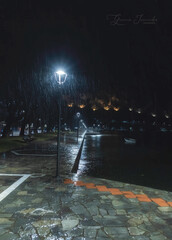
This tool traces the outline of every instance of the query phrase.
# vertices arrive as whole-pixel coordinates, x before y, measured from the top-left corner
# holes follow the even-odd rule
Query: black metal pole
[[[59,172],[60,168],[59,170],[60,162],[60,137],[61,121],[61,93],[59,90],[59,108],[58,123],[58,127],[57,142],[57,156],[56,171],[56,177],[60,176],[59,175]]]
[[[78,144],[79,132],[79,119],[78,117],[77,128],[77,142]]]

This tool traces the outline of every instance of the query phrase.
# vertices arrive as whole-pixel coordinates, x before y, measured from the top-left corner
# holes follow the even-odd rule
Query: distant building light
[[[141,109],[138,109],[137,112],[139,114],[141,114]]]
[[[80,109],[81,107],[81,109],[85,107],[85,105],[84,104],[79,104],[81,105],[78,105]]]
[[[118,107],[113,107],[114,111],[119,111],[120,108]]]
[[[151,117],[156,117],[156,114],[154,113],[150,114],[153,116]]]
[[[70,103],[66,106],[70,107],[73,107],[73,103]]]
[[[170,116],[166,114],[165,116],[168,120],[170,117]]]
[[[110,108],[109,106],[104,106],[104,110],[108,111]]]
[[[92,107],[93,112],[94,111],[98,110],[97,109],[97,108],[94,104]]]
[[[130,113],[132,110],[133,112],[133,108],[129,108]]]

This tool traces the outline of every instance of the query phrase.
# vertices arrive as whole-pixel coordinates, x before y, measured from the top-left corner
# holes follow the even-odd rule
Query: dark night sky
[[[70,73],[78,73],[87,77],[87,83],[95,95],[100,91],[107,91],[112,94],[116,94],[130,103],[137,102],[141,106],[150,101],[155,101],[162,109],[166,107],[171,110],[171,103],[172,99],[171,94],[172,87],[171,83],[172,73],[171,67],[172,59],[172,26],[171,1],[161,1],[155,0],[143,1],[127,1],[122,0],[112,1],[87,1],[83,0],[77,1],[45,1],[7,0],[1,2],[0,8],[1,24],[0,53],[0,75],[3,88],[13,81],[17,78],[19,73],[26,73],[30,71],[39,71],[44,65],[49,66],[51,72],[58,65],[64,66],[65,70]],[[141,23],[137,24],[130,22],[123,26],[113,25],[107,18],[109,14],[121,14],[121,18],[126,18],[135,19],[137,15],[143,14],[144,18],[151,18],[155,16],[158,21],[154,24],[145,25]]]

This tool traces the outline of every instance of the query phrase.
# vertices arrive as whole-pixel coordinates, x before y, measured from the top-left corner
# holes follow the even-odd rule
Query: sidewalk
[[[74,157],[71,157],[71,151],[65,150],[73,146],[75,150],[75,157],[79,146],[74,142],[67,145],[63,152],[63,156],[66,160],[67,168],[63,167],[61,170],[61,182],[57,181],[52,175],[53,165],[56,159],[52,157],[37,157],[17,156],[9,154],[5,160],[1,160],[1,173],[26,173],[31,175],[4,199],[0,203],[0,240],[44,240],[104,240],[109,239],[120,240],[159,240],[172,239],[172,193],[164,191],[108,180],[81,176],[69,173]],[[11,176],[7,183],[11,184],[12,178]],[[0,176],[0,185],[4,179]]]

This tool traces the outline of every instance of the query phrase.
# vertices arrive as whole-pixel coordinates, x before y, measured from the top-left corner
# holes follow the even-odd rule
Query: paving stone
[[[41,198],[37,198],[33,200],[32,199],[32,203],[40,203],[44,200]]]
[[[95,240],[95,238],[83,237],[77,237],[73,240]]]
[[[133,218],[131,218],[128,220],[128,224],[131,226],[136,226],[142,224],[144,222],[143,219],[142,219],[139,217],[135,218],[137,217]]]
[[[106,234],[112,237],[119,237],[119,236],[124,239],[126,239],[130,236],[129,235],[128,231],[126,227],[117,227],[114,226],[110,227],[104,227],[104,230]]]
[[[62,220],[62,226],[64,231],[73,229],[73,228],[77,226],[79,222],[79,220],[65,219],[66,220]]]
[[[137,227],[128,227],[128,228],[130,235],[141,235],[145,233],[145,231],[141,229],[140,229]]]
[[[26,203],[20,199],[16,200],[15,202],[8,204],[5,205],[5,208],[13,208],[18,207]]]
[[[68,236],[73,237],[79,237],[83,236],[83,234],[84,230],[80,228],[76,228],[74,229],[70,230],[72,231],[68,231],[66,232]]]
[[[150,225],[146,224],[148,225],[144,224],[142,224],[138,226],[139,228],[140,229],[141,229],[146,232],[153,233],[151,232],[157,231],[155,230],[160,228],[155,228],[157,227],[153,224],[148,224]]]
[[[102,196],[100,196],[100,198],[106,200],[104,199],[108,199],[108,196],[104,195]]]
[[[163,227],[163,233],[166,238],[167,236],[167,239],[172,239],[172,228],[168,228],[170,227],[167,225]]]
[[[125,210],[121,209],[117,209],[116,212],[117,215],[126,215],[127,213]]]
[[[94,239],[99,240],[106,240],[110,238],[106,237],[98,237],[98,236]]]
[[[124,208],[126,204],[122,201],[117,200],[113,200],[112,203],[112,204],[114,207],[115,208]]]
[[[23,196],[28,195],[28,192],[26,191],[21,191],[16,194],[19,195]]]
[[[79,206],[74,206],[69,208],[76,214],[83,214],[84,216],[89,218],[90,217],[91,217],[90,213],[86,210],[86,208],[79,204],[77,205]]]
[[[3,235],[3,234],[8,232],[8,230],[9,232],[8,227],[7,228],[3,228],[2,224],[0,227],[0,236]],[[1,236],[0,238],[1,240]]]
[[[116,210],[112,209],[113,210],[107,210],[109,215],[111,216],[115,216],[116,214]]]
[[[33,226],[38,229],[44,227],[49,227],[49,228],[54,226],[59,225],[61,224],[61,220],[59,219],[51,219],[53,218],[45,220],[40,220],[33,222],[32,223]]]
[[[19,236],[11,232],[9,232],[4,234],[1,236],[1,239],[3,240],[19,240]],[[26,240],[27,240],[27,239],[26,238]]]
[[[67,231],[64,232],[61,225],[57,225],[55,226],[54,226],[50,228],[51,232],[49,235],[49,236],[51,235],[55,236],[54,235],[58,238],[64,237],[68,237]]]
[[[0,218],[11,218],[13,214],[9,213],[0,213]]]
[[[0,225],[9,225],[13,224],[14,221],[10,220],[12,219],[4,218],[0,218]]]
[[[98,215],[99,214],[99,210],[97,206],[90,206],[92,207],[88,207],[87,210],[87,212],[88,210],[91,216]]]
[[[103,216],[108,214],[107,210],[103,209],[100,208],[99,210],[101,215]]]
[[[150,236],[150,239],[152,240],[167,240],[167,239],[164,235],[160,234],[162,235]]]
[[[31,224],[28,224],[24,227],[19,229],[18,233],[19,233],[21,239],[33,239],[31,238],[36,239],[40,239],[36,231]]]
[[[84,237],[89,238],[95,238],[97,233],[97,229],[85,229],[84,232]]]
[[[29,209],[24,209],[18,212],[25,215],[34,211],[36,209],[34,208],[27,208]]]
[[[108,216],[104,216],[103,218],[99,216],[95,216],[92,218],[102,226],[122,226],[126,225],[126,223],[128,219],[124,216],[121,216],[119,219],[119,216],[112,216],[106,215]]]
[[[45,239],[48,240],[58,240],[60,239],[56,236],[51,234]],[[63,240],[64,240],[64,238],[60,238]]]
[[[80,223],[81,226],[94,226],[92,227],[97,226],[100,225],[95,221],[91,219],[87,219],[85,220],[81,220]]]
[[[167,213],[172,212],[172,207],[158,207],[158,210],[162,213]]]
[[[108,238],[107,234],[101,229],[99,229],[97,235],[97,237],[106,238]]]
[[[150,238],[146,236],[132,236],[132,240],[150,240]]]

